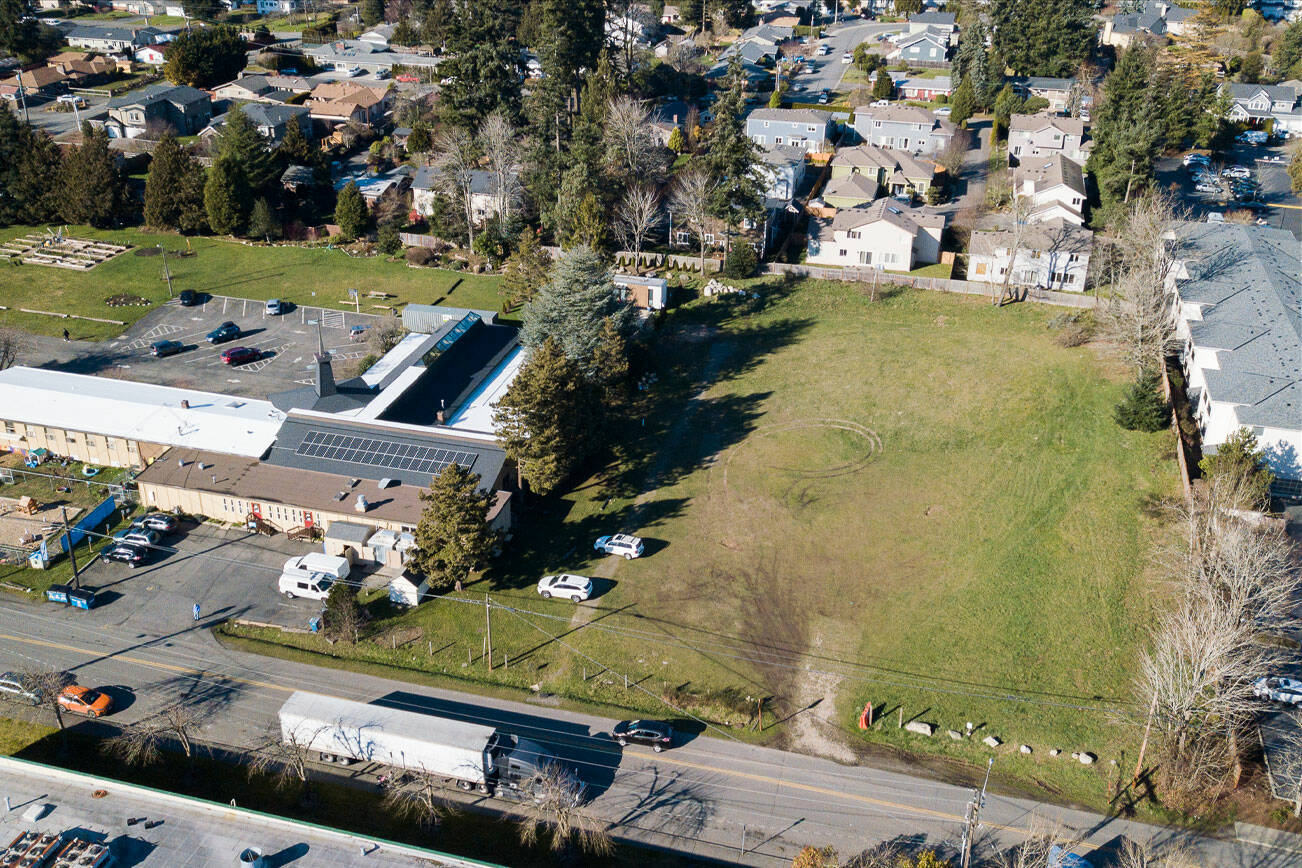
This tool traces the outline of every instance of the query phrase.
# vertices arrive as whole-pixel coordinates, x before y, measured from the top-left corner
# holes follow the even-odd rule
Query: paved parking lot
[[[263,301],[212,295],[197,307],[182,307],[176,302],[168,303],[135,323],[121,338],[106,342],[74,342],[69,345],[57,340],[39,340],[23,362],[77,373],[117,375],[134,380],[177,387],[201,389],[258,398],[313,382],[312,359],[318,347],[318,333],[335,360],[336,378],[343,379],[367,350],[365,344],[349,341],[349,330],[356,325],[371,327],[386,317],[335,310],[294,306],[280,316],[266,316]],[[220,359],[221,351],[238,346],[254,348],[261,352],[258,360],[239,366],[225,366]],[[224,344],[212,345],[205,341],[206,334],[226,320],[236,322],[245,334]],[[159,358],[150,355],[150,344],[162,339],[180,341],[185,348],[175,355]]]
[[[199,602],[202,621],[234,617],[303,628],[320,611],[321,603],[304,599],[288,600],[279,594],[276,585],[285,559],[319,549],[319,545],[289,540],[282,535],[268,537],[210,525],[187,524],[163,541],[163,547],[147,565],[132,569],[121,563],[104,563],[97,558],[82,570],[81,583],[99,593],[102,603],[84,615],[87,619],[125,625],[149,635],[163,635],[193,627],[192,606]]]
[[[1261,162],[1259,158],[1278,155],[1287,158],[1287,146],[1266,147],[1247,145],[1237,145],[1219,162],[1212,167],[1218,176],[1223,167],[1237,164],[1251,168],[1254,179],[1261,185],[1260,201],[1268,207],[1261,216],[1270,225],[1290,231],[1296,237],[1302,240],[1302,200],[1291,191],[1286,165]],[[1209,212],[1226,212],[1227,204],[1223,194],[1202,193],[1195,191],[1191,173],[1183,168],[1180,156],[1161,160],[1157,167],[1157,180],[1164,187],[1173,187],[1178,190],[1183,204],[1189,209],[1191,219],[1203,220]]]

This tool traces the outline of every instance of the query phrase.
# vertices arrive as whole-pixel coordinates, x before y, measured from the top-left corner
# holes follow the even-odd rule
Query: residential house
[[[911,65],[932,66],[948,65],[950,48],[948,36],[940,30],[928,29],[921,32],[904,34],[894,40],[895,48],[886,54],[887,61],[907,63]]]
[[[1008,215],[996,215],[973,231],[969,246],[967,279],[974,282],[1003,283],[1006,278],[1011,286],[1071,291],[1085,291],[1093,234],[1088,229],[1059,217],[1044,222],[1015,225]]]
[[[943,97],[947,98],[952,95],[954,88],[951,77],[947,76],[925,77],[910,77],[906,74],[900,73],[891,74],[896,93],[900,99],[926,101],[933,101]]]
[[[649,277],[633,274],[614,273],[611,279],[622,295],[634,308],[641,310],[660,310],[665,308],[669,292],[667,279],[659,277]]]
[[[1134,41],[1149,38],[1164,38],[1175,35],[1183,35],[1189,22],[1199,11],[1197,7],[1190,8],[1178,5],[1170,0],[1145,0],[1137,11],[1117,13],[1105,23],[1102,38],[1103,44],[1123,48],[1130,46]]]
[[[945,34],[948,43],[953,44],[957,31],[956,14],[949,12],[943,12],[932,10],[927,10],[908,17],[906,34],[915,34],[929,31],[935,31]]]
[[[165,62],[165,45],[151,45],[142,47],[136,50],[133,56],[135,61],[144,64],[154,66],[162,66]]]
[[[772,145],[761,151],[758,169],[770,209],[784,207],[794,199],[796,191],[805,174],[805,163],[806,151],[798,146],[788,145]]]
[[[652,108],[648,122],[663,145],[667,147],[671,136],[675,129],[682,129],[685,133],[693,107],[682,100],[674,100]]]
[[[1229,117],[1232,121],[1263,127],[1268,121],[1278,130],[1286,130],[1291,133],[1302,132],[1302,107],[1299,103],[1299,90],[1287,84],[1273,85],[1225,83],[1220,86],[1227,90],[1231,101]]]
[[[937,154],[952,140],[956,127],[949,122],[938,118],[931,112],[919,107],[903,105],[891,105],[882,107],[866,106],[856,109],[853,125],[856,132],[867,143],[881,147],[892,148],[924,154]]]
[[[287,166],[280,179],[283,188],[288,192],[299,193],[311,190],[315,185],[315,171],[309,167],[295,164]]]
[[[494,172],[474,169],[470,174],[470,190],[472,218],[477,226],[500,213],[502,198],[497,189],[497,178]],[[432,166],[417,169],[411,181],[412,209],[423,216],[431,216],[434,212],[434,200],[447,190],[446,182]]]
[[[322,83],[316,86],[306,102],[311,118],[329,128],[352,121],[367,127],[378,124],[385,116],[389,107],[387,86],[378,87],[368,86],[346,81]]]
[[[111,58],[101,57],[89,52],[73,51],[64,51],[47,59],[47,65],[66,75],[69,86],[80,86],[94,83],[116,72],[118,68],[117,61]]]
[[[1059,154],[1083,166],[1090,152],[1085,143],[1085,123],[1079,119],[1046,113],[1030,114],[1013,114],[1010,119],[1007,144],[1009,165],[1015,165],[1023,161]]]
[[[1018,95],[1027,98],[1034,96],[1043,98],[1049,102],[1048,110],[1054,112],[1068,112],[1072,102],[1073,93],[1079,88],[1076,78],[1058,78],[1034,76],[1010,76],[1006,80]],[[1088,96],[1082,96],[1080,108],[1088,108],[1091,102]]]
[[[1265,19],[1272,21],[1294,21],[1302,19],[1302,0],[1255,0],[1251,5],[1255,7]]]
[[[390,46],[392,37],[396,28],[395,25],[386,23],[377,25],[358,36],[358,40],[374,44],[383,48],[387,48]]]
[[[834,128],[831,112],[811,109],[788,109],[758,108],[751,111],[746,117],[746,132],[749,138],[761,147],[776,146],[794,146],[809,152],[826,152],[831,150],[831,139]]]
[[[840,177],[832,176],[824,187],[820,197],[826,205],[839,209],[848,209],[867,205],[881,196],[881,188],[875,176],[868,173],[857,173]]]
[[[682,18],[681,7],[677,5],[665,4],[662,9],[661,23],[667,25],[678,24]]]
[[[177,136],[195,135],[211,121],[211,99],[206,92],[186,86],[163,84],[152,85],[139,91],[110,100],[107,105],[108,117],[105,126],[111,136],[134,138],[143,134],[151,127],[170,128]]]
[[[926,209],[915,208],[885,197],[869,205],[839,211],[830,219],[811,218],[807,250],[807,262],[813,264],[883,269],[895,271],[908,271],[919,265],[939,262],[941,238],[946,222],[946,215]]]
[[[1028,209],[1027,218],[1029,222],[1044,222],[1060,217],[1076,225],[1083,225],[1086,194],[1083,168],[1059,153],[1046,158],[1024,161],[1013,170],[1013,195],[1025,198]]]
[[[304,53],[312,57],[317,65],[342,71],[356,68],[368,72],[391,71],[395,65],[411,68],[434,69],[440,60],[434,56],[395,51],[385,46],[370,41],[341,39],[320,45],[304,47]]]
[[[747,88],[752,90],[767,87],[773,77],[772,69],[744,59],[741,62],[741,72]],[[724,58],[711,67],[705,72],[704,77],[707,81],[716,83],[728,75],[730,68],[730,59]]]
[[[761,24],[744,30],[738,38],[737,42],[756,42],[775,47],[784,42],[788,42],[794,38],[794,29],[790,27],[779,26],[770,24]]]
[[[308,108],[304,106],[263,103],[248,103],[241,106],[243,113],[268,143],[268,147],[274,147],[280,144],[290,124],[297,124],[305,136],[311,137],[311,121]],[[228,113],[212,119],[210,124],[200,133],[200,137],[206,140],[212,140],[219,136],[227,121]]]
[[[286,15],[302,11],[305,7],[304,0],[257,0],[256,5],[257,10],[260,15]]]
[[[860,145],[838,150],[831,160],[831,177],[834,181],[862,175],[870,179],[875,187],[890,195],[912,194],[925,195],[934,181],[936,166],[929,160],[917,158],[908,152],[871,145]],[[856,190],[867,189],[856,186]]]
[[[1178,301],[1175,317],[1190,405],[1202,439],[1202,454],[1211,454],[1241,427],[1253,433],[1275,478],[1274,493],[1280,497],[1302,498],[1302,317],[1302,274],[1298,266],[1298,241],[1290,232],[1272,227],[1230,224],[1184,223],[1175,231],[1177,266],[1169,281]]]
[[[134,28],[114,26],[75,25],[66,32],[66,39],[69,45],[107,53],[126,52],[130,53],[139,48],[162,41],[163,32],[154,27],[144,27]]]
[[[779,49],[775,46],[756,41],[738,41],[729,46],[720,56],[720,63],[726,67],[728,62],[733,56],[737,56],[743,63],[767,69],[773,69],[779,54]]]
[[[67,90],[67,76],[57,68],[47,66],[33,68],[0,82],[1,92],[7,99],[18,101],[20,97],[25,100],[48,99]]]
[[[605,31],[608,39],[617,46],[623,46],[630,43],[648,48],[653,42],[659,31],[658,23],[645,4],[631,3],[622,7],[622,12],[612,7],[607,9],[606,14]]]
[[[305,81],[302,89],[288,88],[273,83],[272,76],[259,74],[242,75],[233,81],[214,87],[211,92],[215,101],[285,103],[300,93],[310,90]]]

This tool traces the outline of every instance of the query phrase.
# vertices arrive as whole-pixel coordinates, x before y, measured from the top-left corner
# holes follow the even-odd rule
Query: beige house
[[[1012,286],[1081,292],[1086,289],[1089,261],[1092,248],[1092,231],[1057,217],[1047,222],[1016,225],[1005,215],[997,215],[973,232],[970,241],[966,279],[973,282],[1002,283],[1006,278]]]
[[[903,204],[892,199],[880,199],[870,205],[838,211],[831,220],[812,220],[807,245],[807,260],[810,264],[872,268],[895,271],[908,271],[919,265],[939,262],[942,235],[946,222],[945,214]]]
[[[382,120],[388,109],[388,87],[372,87],[344,81],[323,83],[314,88],[306,104],[313,119],[331,126],[352,121],[368,127]]]
[[[906,194],[911,186],[918,195],[925,195],[935,179],[936,164],[925,158],[916,157],[908,152],[867,144],[839,149],[831,161],[831,178],[835,180],[861,174],[872,180],[888,195]]]
[[[1077,225],[1083,225],[1086,191],[1082,167],[1060,153],[1049,157],[1024,160],[1013,172],[1013,194],[1027,199],[1029,209],[1028,222],[1043,222],[1059,217]]]
[[[1016,114],[1011,116],[1008,135],[1008,158],[1011,166],[1021,162],[1059,154],[1076,163],[1083,166],[1089,153],[1085,146],[1085,124],[1080,119],[1044,113],[1030,115]]]

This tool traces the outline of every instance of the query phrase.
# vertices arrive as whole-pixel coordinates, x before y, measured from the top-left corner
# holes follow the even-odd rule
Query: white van
[[[304,573],[321,573],[338,580],[346,579],[350,573],[350,563],[345,557],[333,556],[318,552],[313,552],[305,555],[293,557],[287,560],[282,569],[285,574]]]
[[[332,577],[323,573],[315,573],[297,569],[282,573],[279,580],[278,589],[288,599],[301,598],[324,600],[328,595],[331,588],[336,580]]]

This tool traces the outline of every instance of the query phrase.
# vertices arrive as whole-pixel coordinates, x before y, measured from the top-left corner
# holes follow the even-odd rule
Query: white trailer
[[[534,742],[499,733],[496,728],[428,714],[411,712],[299,691],[290,696],[279,712],[282,740],[315,751],[326,762],[371,761],[402,770],[429,773],[452,781],[462,788],[489,792],[501,786],[517,789],[536,778],[540,771],[555,760],[550,753]]]

